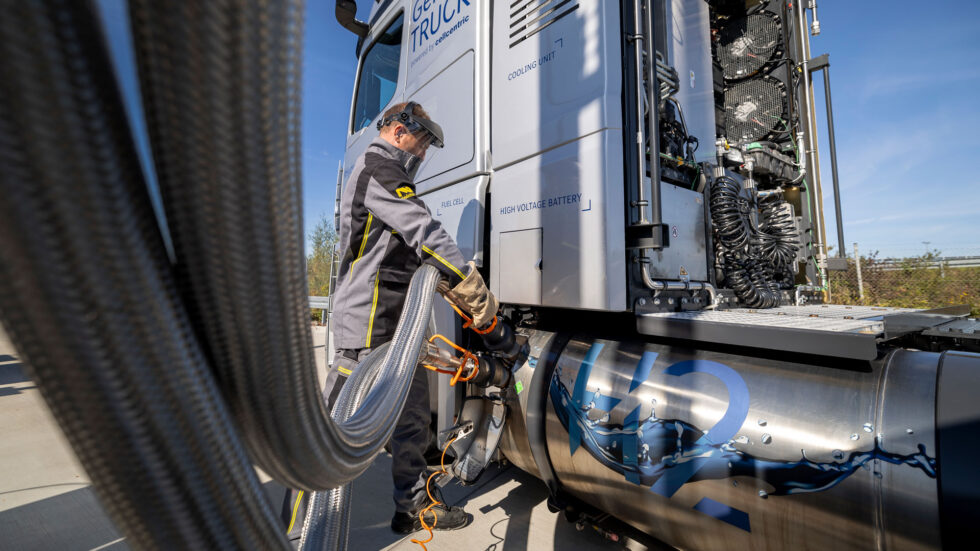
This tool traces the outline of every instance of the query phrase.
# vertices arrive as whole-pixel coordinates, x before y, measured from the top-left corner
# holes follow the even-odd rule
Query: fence
[[[920,308],[935,308],[954,305],[970,304],[972,317],[980,317],[980,255],[964,255],[946,256],[936,249],[921,255],[896,258],[879,258],[877,251],[867,255],[853,254],[848,257],[848,270],[829,272],[828,277],[832,302],[842,304]]]

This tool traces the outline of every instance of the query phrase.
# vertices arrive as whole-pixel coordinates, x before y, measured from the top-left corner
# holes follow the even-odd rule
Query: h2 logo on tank
[[[734,369],[717,362],[701,360],[682,361],[668,366],[662,373],[678,377],[694,373],[705,373],[715,376],[725,384],[729,394],[729,403],[726,413],[710,430],[696,433],[699,437],[691,448],[675,444],[674,454],[669,453],[669,444],[682,442],[685,433],[696,434],[674,423],[662,428],[671,438],[654,438],[663,443],[664,456],[673,455],[672,461],[662,461],[648,470],[640,466],[651,447],[647,442],[640,448],[640,435],[644,427],[654,437],[658,427],[654,409],[641,429],[639,418],[640,406],[636,406],[624,419],[622,431],[601,433],[591,430],[597,423],[588,418],[588,411],[594,408],[610,412],[621,400],[586,390],[591,371],[604,345],[594,342],[583,361],[576,376],[573,394],[568,397],[566,388],[560,382],[560,368],[556,369],[551,387],[552,401],[569,433],[570,451],[573,455],[584,442],[587,449],[602,462],[622,472],[627,480],[638,485],[650,484],[651,491],[669,499],[702,468],[725,466],[729,463],[712,442],[731,442],[749,414],[749,391],[743,379]],[[695,505],[695,509],[749,532],[749,514],[705,497]],[[631,382],[629,393],[639,387],[650,375],[658,354],[646,350],[638,363]],[[610,450],[621,449],[618,459]]]
[[[839,450],[833,450],[834,461],[821,463],[809,460],[803,450],[800,461],[770,460],[758,458],[735,447],[735,436],[746,420],[750,405],[748,388],[742,376],[734,369],[718,362],[703,360],[685,360],[668,365],[660,373],[675,378],[701,372],[718,378],[728,390],[728,407],[721,419],[707,432],[682,420],[657,418],[654,408],[647,419],[640,421],[640,406],[636,407],[625,417],[621,428],[603,425],[621,400],[586,390],[591,371],[604,346],[594,342],[579,367],[571,394],[561,378],[562,365],[556,366],[548,392],[560,421],[568,431],[571,455],[584,445],[590,455],[634,484],[650,487],[650,491],[669,499],[687,482],[705,479],[724,479],[737,476],[752,477],[769,484],[773,488],[771,492],[759,490],[759,497],[781,496],[829,490],[861,468],[869,469],[880,463],[913,467],[932,479],[936,477],[936,458],[928,456],[924,443],[917,444],[918,453],[904,455],[884,451],[876,440],[872,450],[858,450],[846,455]],[[693,508],[698,511],[750,533],[749,514],[704,496]],[[659,354],[645,350],[636,366],[628,394],[640,387],[650,375]],[[607,412],[600,420],[589,419],[591,409]],[[881,476],[875,467],[874,476]]]

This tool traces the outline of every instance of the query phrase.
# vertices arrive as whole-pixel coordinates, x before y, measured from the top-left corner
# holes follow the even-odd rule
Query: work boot
[[[425,515],[426,523],[435,530],[455,530],[467,526],[473,517],[466,513],[462,507],[448,507],[444,504],[440,504],[429,510]],[[409,512],[396,512],[391,521],[391,530],[400,534],[408,534],[423,529],[419,516],[419,511]]]

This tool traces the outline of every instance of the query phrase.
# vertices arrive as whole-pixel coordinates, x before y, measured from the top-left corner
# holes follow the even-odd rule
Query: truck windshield
[[[399,15],[367,50],[361,65],[361,72],[356,93],[353,121],[351,132],[354,133],[369,125],[372,121],[390,101],[395,92],[398,76],[403,25],[403,15]]]

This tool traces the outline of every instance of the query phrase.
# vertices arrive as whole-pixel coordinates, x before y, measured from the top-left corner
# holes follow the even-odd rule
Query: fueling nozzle
[[[520,344],[516,338],[514,331],[510,324],[504,319],[498,316],[486,331],[477,331],[480,335],[486,348],[491,351],[499,353],[505,357],[516,356],[520,351]]]
[[[481,387],[495,386],[503,388],[508,386],[512,380],[513,367],[523,362],[527,355],[527,338],[516,334],[511,324],[505,319],[498,316],[488,331],[478,331],[489,353],[480,356],[481,366],[481,371],[471,382]]]
[[[516,335],[511,325],[505,319],[497,317],[488,328],[478,332],[481,336],[488,351],[474,354],[454,344],[441,335],[435,335],[422,345],[419,363],[428,369],[453,376],[451,383],[453,386],[458,382],[469,382],[482,388],[493,386],[504,388],[511,384],[513,366],[523,362],[527,355],[527,341],[525,337]],[[435,345],[437,338],[463,354],[459,358],[450,351]]]

